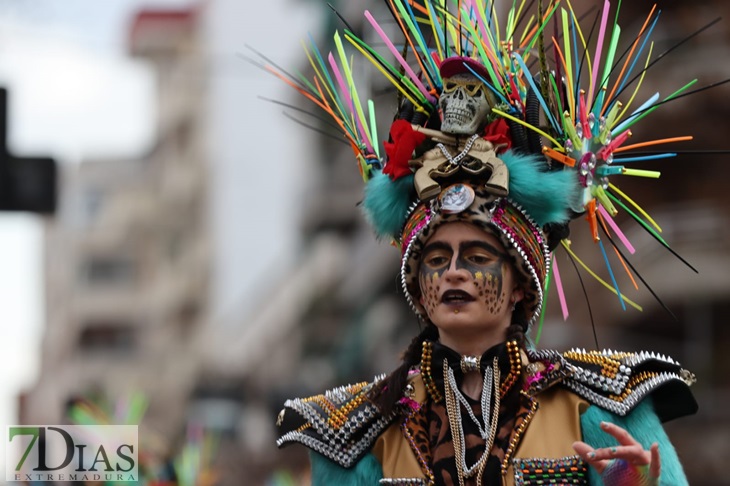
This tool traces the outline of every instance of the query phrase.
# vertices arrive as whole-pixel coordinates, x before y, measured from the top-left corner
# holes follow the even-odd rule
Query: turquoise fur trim
[[[509,198],[522,207],[533,220],[540,226],[550,223],[568,222],[570,218],[569,209],[574,206],[580,195],[576,172],[572,170],[545,171],[544,157],[537,155],[526,155],[507,150],[500,158],[508,168],[510,176],[509,185]],[[364,212],[379,238],[398,238],[413,199],[413,174],[392,181],[388,175],[377,171],[365,186],[363,205]]]
[[[508,168],[510,177],[509,184],[509,198],[521,206],[530,217],[540,226],[550,223],[558,223],[567,222],[570,218],[569,209],[579,198],[579,185],[575,170],[565,170],[545,171],[545,162],[543,156],[519,154],[513,151],[508,151],[499,156]]]
[[[374,228],[378,238],[392,237],[397,239],[405,221],[411,201],[414,175],[408,175],[392,181],[387,174],[377,171],[366,185],[364,191],[363,209],[368,220]]]
[[[343,468],[332,461],[315,452],[310,452],[312,486],[329,486],[333,485],[350,486],[372,486],[377,485],[382,477],[382,467],[373,454],[369,453],[350,469]]]
[[[661,471],[660,486],[689,486],[676,452],[653,409],[651,398],[647,396],[627,417],[620,417],[596,406],[591,406],[581,416],[581,425],[583,436],[583,441],[595,448],[609,447],[617,445],[616,439],[600,429],[600,421],[611,422],[625,429],[640,443],[647,449],[656,441],[659,445],[661,464]],[[599,474],[591,467],[589,472],[590,484],[594,486],[604,486]]]

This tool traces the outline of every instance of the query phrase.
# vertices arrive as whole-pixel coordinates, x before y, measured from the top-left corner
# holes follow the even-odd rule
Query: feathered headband
[[[633,34],[626,50],[619,53],[622,31],[606,0],[588,33],[582,27],[569,1],[538,1],[535,13],[514,2],[505,19],[498,19],[493,0],[384,0],[395,21],[396,32],[386,33],[386,24],[367,11],[363,13],[377,40],[368,44],[341,16],[346,28],[334,35],[334,50],[325,56],[312,41],[304,48],[315,77],[294,76],[265,60],[261,66],[286,82],[330,115],[354,151],[365,186],[364,210],[379,237],[391,238],[405,253],[410,242],[403,231],[440,206],[435,203],[449,183],[462,180],[488,189],[495,199],[505,198],[525,216],[521,226],[542,232],[551,250],[560,244],[569,256],[626,304],[642,310],[620,291],[601,234],[608,239],[626,273],[642,280],[620,247],[633,254],[634,248],[613,219],[621,209],[672,253],[652,218],[613,183],[616,176],[660,177],[658,172],[633,168],[636,162],[675,157],[673,151],[632,155],[631,150],[692,139],[688,135],[628,144],[632,126],[666,103],[706,88],[689,90],[698,81],[693,79],[663,98],[658,92],[641,103],[635,101],[648,69],[685,40],[657,56],[650,38],[661,13],[653,7],[637,33]],[[373,101],[362,102],[353,73],[354,60],[346,53],[343,38],[390,82],[400,97],[399,113],[390,128],[389,139],[380,146]],[[566,221],[582,215],[604,259],[610,284],[588,268],[570,247]],[[555,258],[548,254],[539,294],[553,276],[563,313],[567,317],[566,301]]]

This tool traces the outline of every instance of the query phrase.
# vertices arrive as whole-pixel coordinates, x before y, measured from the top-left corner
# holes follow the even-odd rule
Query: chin
[[[476,312],[468,306],[464,306],[457,308],[438,309],[429,316],[432,323],[438,328],[448,332],[467,331],[472,332],[476,330],[488,331],[496,327],[503,327],[501,320],[498,316],[492,315],[484,315],[484,313]],[[458,309],[458,313],[453,312]]]
[[[454,312],[455,309],[440,310],[434,313],[431,317],[432,322],[439,328],[475,328],[484,326],[484,320],[467,309],[459,308],[457,313]]]

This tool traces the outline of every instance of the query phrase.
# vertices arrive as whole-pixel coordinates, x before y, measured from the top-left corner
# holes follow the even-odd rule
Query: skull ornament
[[[483,82],[473,75],[468,73],[460,73],[443,79],[443,91],[440,98],[439,103],[443,118],[441,128],[442,132],[458,135],[471,135],[477,132],[484,122],[491,109],[491,104],[487,94],[487,90]]]

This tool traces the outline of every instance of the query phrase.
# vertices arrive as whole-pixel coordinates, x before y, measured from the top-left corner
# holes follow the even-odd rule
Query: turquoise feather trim
[[[413,175],[404,176],[393,182],[388,175],[378,171],[372,177],[365,186],[364,192],[363,209],[366,217],[375,230],[376,234],[379,238],[397,238],[405,222],[407,212],[412,201],[411,195],[413,188]]]
[[[570,220],[569,210],[579,199],[579,186],[576,173],[569,170],[545,171],[544,157],[537,155],[526,155],[509,151],[499,156],[509,170],[509,198],[522,207],[540,227],[548,223],[562,223]],[[386,173],[376,172],[365,186],[363,208],[366,216],[379,238],[398,238],[406,219],[407,211],[414,201],[413,184],[414,175],[404,176],[393,182]]]
[[[343,468],[334,462],[315,452],[310,452],[311,474],[311,482],[312,486],[329,486],[333,485],[350,486],[370,486],[377,485],[382,477],[382,467],[373,454],[369,453],[350,469]]]
[[[512,151],[508,151],[498,157],[506,164],[510,174],[509,189],[509,198],[521,206],[528,215],[541,227],[548,223],[561,223],[570,221],[569,209],[579,199],[578,184],[576,171],[568,170],[545,171],[546,164],[543,155],[526,155]]]
[[[600,421],[613,423],[625,429],[647,450],[654,442],[658,443],[661,460],[661,469],[660,486],[688,486],[688,482],[676,452],[654,411],[651,398],[647,396],[627,417],[620,417],[596,406],[590,406],[581,416],[581,426],[584,442],[595,448],[609,447],[617,445],[617,441],[611,436],[600,429]],[[590,468],[589,476],[591,485],[600,486],[604,484],[594,468]]]

